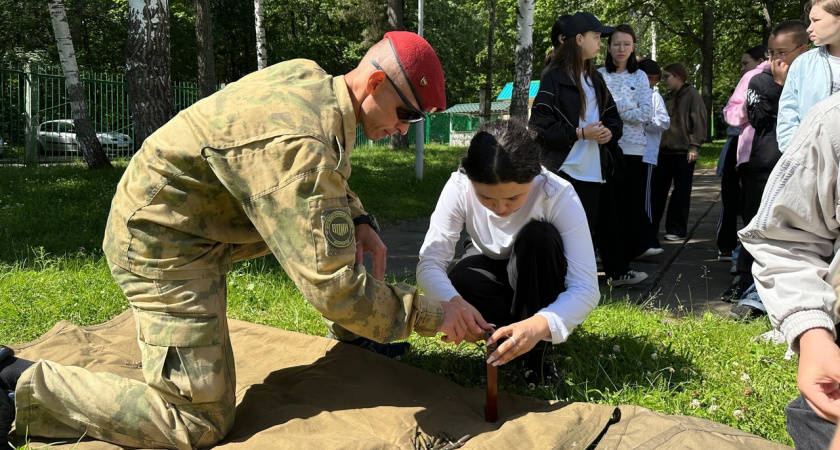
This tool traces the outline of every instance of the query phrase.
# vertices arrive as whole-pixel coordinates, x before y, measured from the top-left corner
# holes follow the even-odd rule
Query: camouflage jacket
[[[108,220],[103,247],[109,261],[138,275],[154,279],[192,279],[223,274],[232,269],[232,262],[273,253],[308,301],[325,316],[353,332],[382,342],[407,337],[413,329],[423,335],[433,335],[442,324],[443,311],[438,302],[420,296],[414,286],[392,285],[374,280],[361,265],[356,265],[353,217],[364,214],[362,204],[346,183],[351,171],[349,156],[354,145],[356,124],[352,103],[343,76],[331,77],[311,61],[294,59],[251,74],[187,108],[150,136],[133,158],[117,188]]]

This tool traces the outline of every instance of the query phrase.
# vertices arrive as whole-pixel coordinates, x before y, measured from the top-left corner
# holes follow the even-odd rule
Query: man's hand
[[[798,388],[809,404],[821,418],[836,423],[840,417],[840,349],[834,342],[832,335],[828,330],[821,328],[814,328],[803,333],[799,338],[800,348],[799,365],[797,377]]]
[[[687,153],[687,162],[690,163],[694,162],[698,159],[699,155],[699,151],[690,149]]]
[[[770,62],[771,71],[773,75],[774,81],[779,85],[783,86],[786,80],[787,74],[790,67],[784,60],[780,58],[781,59],[775,59]]]
[[[354,228],[356,243],[356,253],[355,258],[357,264],[363,264],[363,257],[364,253],[370,253],[372,258],[373,266],[373,275],[376,280],[383,281],[386,268],[386,259],[387,248],[382,242],[378,235],[370,225],[366,224],[360,224]]]
[[[465,340],[472,342],[483,340],[486,336],[484,330],[492,328],[492,325],[487,323],[478,311],[474,307],[459,296],[455,296],[449,302],[443,301],[440,303],[444,310],[444,321],[439,331],[445,333],[441,340],[444,342],[457,344]]]

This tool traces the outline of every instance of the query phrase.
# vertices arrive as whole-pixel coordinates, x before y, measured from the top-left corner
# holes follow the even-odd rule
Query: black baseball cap
[[[591,31],[599,32],[603,35],[611,34],[615,28],[613,27],[604,26],[594,15],[588,12],[577,12],[566,20],[563,27],[563,33],[564,39],[569,39],[579,34],[582,34]]]

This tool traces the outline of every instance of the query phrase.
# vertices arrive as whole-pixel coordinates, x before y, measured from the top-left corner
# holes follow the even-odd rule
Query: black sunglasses
[[[410,101],[406,97],[387,73],[375,60],[371,59],[371,62],[376,69],[382,71],[385,75],[386,78],[394,88],[406,107],[400,107],[398,106],[396,110],[399,121],[403,123],[416,123],[424,120],[425,116],[423,112],[414,107]],[[419,97],[417,97],[419,104]]]

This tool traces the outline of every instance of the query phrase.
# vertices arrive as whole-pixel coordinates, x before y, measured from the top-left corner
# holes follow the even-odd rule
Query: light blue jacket
[[[828,60],[828,53],[825,47],[818,47],[807,52],[796,58],[790,67],[780,99],[777,120],[777,138],[779,150],[785,152],[793,136],[806,114],[816,103],[829,97],[831,93],[832,75]]]

